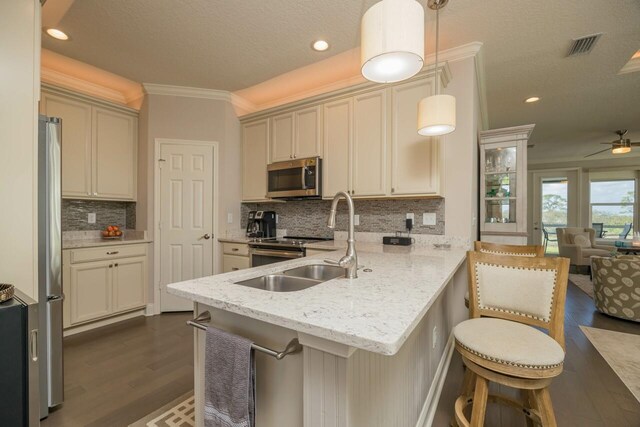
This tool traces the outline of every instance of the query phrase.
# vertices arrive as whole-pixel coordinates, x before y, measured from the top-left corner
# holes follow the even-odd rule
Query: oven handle
[[[251,254],[256,255],[275,256],[285,258],[297,258],[304,257],[304,252],[291,252],[275,250],[251,249]]]

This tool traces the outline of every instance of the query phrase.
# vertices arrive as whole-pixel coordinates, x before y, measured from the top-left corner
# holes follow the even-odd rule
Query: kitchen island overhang
[[[323,421],[331,419],[350,426],[423,425],[431,418],[453,346],[449,336],[453,326],[465,318],[464,296],[466,285],[465,249],[437,250],[422,248],[404,248],[367,244],[358,246],[361,268],[358,279],[334,279],[300,291],[279,293],[244,287],[233,283],[303,265],[323,263],[323,259],[340,259],[341,251],[168,285],[169,292],[196,301],[196,314],[211,311],[211,325],[251,338],[258,344],[283,349],[291,339],[298,338],[304,349],[302,354],[288,356],[280,361],[267,357],[257,356],[258,371],[259,425],[270,426],[328,425]],[[204,332],[196,332],[196,406],[201,408],[203,385]]]

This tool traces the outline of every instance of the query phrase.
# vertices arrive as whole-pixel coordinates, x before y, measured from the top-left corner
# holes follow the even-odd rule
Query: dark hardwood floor
[[[597,426],[618,427],[640,427],[640,404],[631,393],[579,328],[580,325],[633,334],[640,335],[640,325],[633,322],[611,318],[596,311],[592,299],[570,282],[568,290],[565,319],[566,345],[567,351],[563,373],[552,382],[551,393],[557,421],[560,427],[593,427]],[[462,362],[458,352],[454,353],[434,421],[433,427],[448,426],[453,414],[454,403],[460,389],[463,375]],[[518,417],[518,425],[513,422],[513,414],[489,404],[487,413],[486,426],[510,427],[524,425],[524,417]]]
[[[193,345],[192,330],[184,325],[191,313],[174,313],[145,318],[139,318],[74,336],[65,339],[65,404],[42,422],[42,427],[126,426],[193,389]],[[595,426],[640,427],[640,405],[579,328],[581,325],[640,335],[640,325],[607,317],[595,311],[592,300],[571,283],[568,292],[566,311],[566,332],[567,354],[564,371],[552,384],[551,393],[559,426]],[[462,377],[462,361],[455,352],[449,371],[433,425],[437,427],[448,425],[452,415],[454,402],[457,397]],[[508,427],[525,424],[516,424],[500,410],[490,405],[486,425]]]
[[[40,424],[44,427],[117,426],[127,426],[193,389],[193,330],[184,323],[193,315],[189,313],[167,313],[158,316],[141,317],[69,337],[64,339],[65,393],[65,403]]]

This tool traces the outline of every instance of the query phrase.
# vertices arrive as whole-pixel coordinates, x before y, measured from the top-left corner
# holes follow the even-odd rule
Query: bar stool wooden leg
[[[478,375],[476,375],[475,387],[473,399],[473,403],[470,427],[482,427],[484,423],[488,394],[488,381],[484,378]]]
[[[542,423],[542,427],[557,427],[556,421],[550,394],[548,388],[546,387],[541,389],[533,390],[535,400],[539,413]]]

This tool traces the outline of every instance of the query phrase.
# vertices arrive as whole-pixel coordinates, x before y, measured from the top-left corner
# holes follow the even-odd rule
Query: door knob
[[[210,234],[206,234],[202,237],[207,240],[211,238]]]

